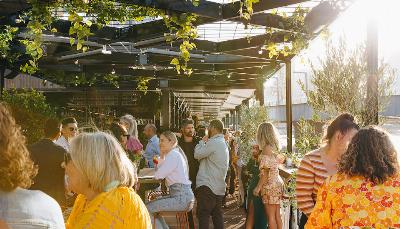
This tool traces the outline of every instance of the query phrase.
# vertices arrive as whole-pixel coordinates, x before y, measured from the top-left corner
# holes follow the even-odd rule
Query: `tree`
[[[255,141],[256,137],[257,129],[260,124],[268,120],[268,115],[266,106],[261,106],[257,104],[250,107],[242,105],[240,109],[241,122],[240,127],[242,132],[241,137],[241,158],[245,163],[251,156],[251,145],[253,141]]]
[[[43,137],[43,128],[46,120],[51,117],[56,117],[56,113],[55,109],[48,104],[44,95],[38,91],[32,90],[26,90],[18,91],[15,89],[6,91],[8,90],[3,91],[2,100],[7,103],[10,107],[17,124],[20,125],[23,133],[27,139],[27,143],[31,144],[39,140]]]
[[[314,86],[314,90],[306,91],[304,83],[299,82],[300,86],[307,96],[308,102],[315,111],[325,113],[333,117],[338,114],[344,112],[352,113],[362,125],[367,125],[369,118],[373,112],[367,100],[367,81],[368,77],[365,45],[360,45],[351,51],[343,38],[341,38],[336,46],[331,41],[327,41],[325,59],[319,58],[320,68],[311,63],[313,75],[311,81]],[[391,86],[394,80],[394,70],[381,59],[380,64],[377,72],[379,81],[378,83],[379,111],[383,111],[387,104],[392,93]]]

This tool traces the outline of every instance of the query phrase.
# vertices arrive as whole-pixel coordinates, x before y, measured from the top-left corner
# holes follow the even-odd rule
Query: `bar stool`
[[[158,212],[154,214],[154,224],[153,224],[155,228],[156,229],[156,220],[157,216],[162,217],[170,215],[175,215],[176,220],[177,224],[177,228],[182,229],[190,229],[189,221],[188,216],[188,212],[189,212],[193,209],[195,201],[193,199],[188,205],[186,209],[182,211],[166,211]],[[194,222],[194,228],[196,229],[196,226]]]

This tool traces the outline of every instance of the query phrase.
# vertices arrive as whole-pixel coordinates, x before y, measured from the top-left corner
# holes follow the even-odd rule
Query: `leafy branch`
[[[191,41],[197,37],[197,31],[193,24],[197,17],[193,14],[182,13],[184,14],[170,16],[166,15],[163,18],[167,27],[170,29],[170,33],[175,35],[176,39],[183,40],[179,47],[180,49],[180,58],[173,58],[170,63],[170,64],[175,66],[175,68],[180,75],[182,70],[184,74],[190,76],[193,72],[191,68],[188,67],[188,62],[190,58],[190,51],[196,48],[196,44]],[[172,39],[168,39],[168,41],[172,42]]]
[[[27,73],[32,74],[38,71],[39,67],[38,61],[45,55],[43,48],[43,41],[42,36],[45,31],[49,31],[53,33],[57,33],[57,29],[53,27],[53,23],[59,18],[57,14],[60,9],[65,11],[68,15],[68,20],[71,25],[69,32],[71,46],[76,46],[76,50],[86,52],[90,47],[84,44],[92,34],[93,29],[104,27],[114,21],[122,23],[129,21],[141,21],[146,18],[153,18],[162,17],[166,25],[174,36],[166,35],[169,42],[176,40],[182,41],[179,47],[181,53],[180,57],[172,60],[171,64],[173,64],[179,73],[182,72],[189,76],[193,70],[187,66],[190,58],[190,51],[197,47],[192,41],[197,35],[196,29],[193,23],[196,19],[196,16],[192,14],[167,15],[164,11],[157,9],[128,4],[119,3],[115,0],[80,0],[68,1],[58,0],[52,1],[28,0],[32,7],[26,12],[20,15],[20,20],[24,23],[28,21],[26,27],[27,29],[23,37],[20,41],[25,47],[24,53],[29,57],[28,61],[20,66],[20,70]],[[11,59],[10,51],[11,43],[16,40],[17,28],[8,26],[0,31],[0,50],[2,58]],[[188,0],[198,6],[199,0]]]

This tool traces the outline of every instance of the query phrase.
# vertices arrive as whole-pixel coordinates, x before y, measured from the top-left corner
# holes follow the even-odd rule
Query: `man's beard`
[[[193,137],[194,136],[194,132],[190,132],[188,133],[184,133],[184,136],[189,137]]]

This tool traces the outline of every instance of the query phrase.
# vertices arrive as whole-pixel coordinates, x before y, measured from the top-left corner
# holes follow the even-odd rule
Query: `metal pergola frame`
[[[132,80],[120,81],[120,89],[124,90],[136,88],[136,79],[141,76],[150,76],[159,81],[167,80],[167,88],[161,88],[163,96],[168,95],[169,99],[163,97],[162,102],[169,103],[161,110],[168,112],[175,108],[172,113],[190,111],[195,112],[202,112],[215,116],[228,114],[220,108],[226,98],[217,98],[220,92],[229,94],[231,89],[255,89],[257,98],[263,103],[263,81],[284,65],[290,70],[290,61],[293,56],[268,58],[268,53],[259,53],[260,48],[269,41],[280,43],[287,41],[287,36],[297,32],[287,24],[282,16],[265,12],[269,10],[314,0],[261,0],[253,5],[253,14],[250,20],[246,21],[240,17],[240,2],[236,1],[226,4],[221,4],[204,0],[200,0],[198,6],[194,6],[189,0],[120,0],[118,2],[161,9],[168,13],[193,13],[199,16],[194,24],[198,25],[225,20],[273,28],[275,32],[271,34],[264,34],[251,37],[219,42],[213,42],[205,40],[195,40],[197,49],[191,52],[191,58],[189,64],[194,70],[192,76],[188,77],[177,74],[170,64],[172,57],[179,55],[179,40],[170,45],[166,43],[164,34],[170,32],[161,20],[132,25],[122,28],[107,26],[100,29],[91,27],[93,34],[85,44],[90,47],[90,51],[85,53],[77,52],[69,43],[68,31],[70,26],[68,21],[60,20],[56,21],[53,26],[59,31],[55,34],[46,34],[42,37],[46,44],[47,56],[40,61],[40,68],[50,71],[55,70],[61,71],[71,74],[81,73],[90,74],[104,74],[112,72]],[[0,24],[17,25],[15,21],[17,15],[30,7],[26,0],[2,0],[0,4]],[[311,9],[312,15],[307,19],[311,27],[325,26],[334,20],[340,11],[332,9],[328,14],[319,7],[322,3]],[[291,136],[291,72],[287,70],[287,108],[288,136]],[[170,101],[177,101],[176,93],[180,91],[194,91],[195,96],[181,97],[186,99],[177,107]],[[1,85],[4,85],[4,77],[13,78],[20,69],[10,69],[11,74],[5,75],[5,68],[1,73]],[[167,117],[164,125],[178,126],[179,124]],[[46,76],[40,73],[35,76],[46,78]],[[161,86],[152,83],[152,89]],[[24,37],[23,27],[19,37]],[[108,87],[100,82],[99,87]],[[208,96],[203,95],[204,91],[208,91]]]

